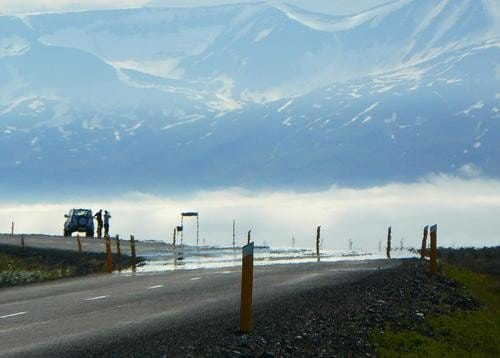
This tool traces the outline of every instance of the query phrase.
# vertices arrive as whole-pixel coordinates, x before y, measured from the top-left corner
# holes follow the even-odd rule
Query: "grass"
[[[415,330],[398,332],[389,329],[384,334],[378,333],[373,334],[372,338],[377,348],[377,354],[382,357],[500,357],[500,282],[498,276],[484,274],[473,272],[467,269],[449,265],[443,265],[443,274],[452,279],[462,284],[465,292],[480,301],[482,305],[479,309],[472,311],[463,311],[449,312],[436,316],[427,318],[424,324]]]
[[[0,288],[32,283],[54,280],[67,277],[83,276],[89,274],[105,272],[105,254],[88,253],[80,254],[69,251],[28,248],[23,248],[7,245],[0,245]],[[122,263],[129,263],[129,258],[125,255],[122,259]],[[117,261],[117,257],[113,255],[113,262],[115,266]]]

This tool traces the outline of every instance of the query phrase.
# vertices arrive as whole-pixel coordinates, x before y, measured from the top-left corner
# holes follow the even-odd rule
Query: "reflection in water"
[[[237,267],[241,265],[241,248],[213,247],[176,246],[153,252],[144,252],[140,254],[146,259],[145,264],[138,269],[138,272],[148,272],[169,271],[183,269],[199,269],[220,268]],[[279,249],[256,246],[254,253],[254,265],[292,264],[318,262],[319,260],[315,251],[306,249],[291,248]],[[321,262],[330,262],[346,260],[355,260],[378,259],[385,258],[379,254],[375,255],[367,252],[351,251],[338,251],[326,250],[321,252]],[[413,257],[413,254],[399,250],[395,253],[397,257]]]

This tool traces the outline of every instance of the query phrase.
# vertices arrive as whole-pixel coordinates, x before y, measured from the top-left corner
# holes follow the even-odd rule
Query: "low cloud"
[[[241,189],[232,189],[196,193],[183,198],[159,197],[142,193],[132,193],[108,202],[66,201],[56,204],[32,204],[0,203],[0,231],[9,232],[11,221],[16,221],[16,232],[61,234],[64,219],[63,215],[72,207],[82,207],[97,210],[101,208],[112,211],[112,233],[125,237],[132,234],[141,239],[171,240],[173,228],[180,223],[180,212],[185,211],[198,211],[200,215],[200,240],[206,239],[206,244],[228,246],[232,241],[232,219],[236,220],[238,244],[244,244],[247,230],[252,229],[253,237],[258,244],[266,243],[275,247],[289,247],[293,236],[298,247],[311,248],[314,244],[316,226],[321,225],[324,248],[337,249],[346,249],[349,239],[353,240],[355,248],[375,251],[380,240],[384,246],[387,227],[392,225],[394,245],[399,246],[400,240],[404,240],[405,246],[419,247],[423,225],[437,223],[439,227],[439,244],[445,246],[469,246],[500,245],[500,181],[475,178],[469,179],[445,176],[434,176],[413,184],[396,183],[362,189],[333,187],[325,191],[310,193],[278,192],[253,192]],[[185,220],[185,244],[195,244],[195,220]]]
[[[252,0],[83,0],[2,0],[0,3],[0,14],[15,14],[47,12],[77,11],[107,9],[138,7],[142,6],[185,7],[210,6],[230,4],[249,3],[255,2]],[[348,0],[309,0],[306,2],[302,0],[288,0],[284,1],[276,0],[269,0],[268,2],[274,4],[278,4],[283,2],[297,6],[310,11],[330,14],[341,15],[357,13],[373,7],[387,2],[387,0],[360,0],[356,1]]]
[[[121,8],[139,7],[144,5],[150,1],[148,0],[87,0],[83,1],[73,0],[2,0],[0,3],[0,14],[19,14],[26,13],[49,12],[74,11]]]

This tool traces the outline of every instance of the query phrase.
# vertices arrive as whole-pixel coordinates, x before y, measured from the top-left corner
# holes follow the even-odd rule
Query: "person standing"
[[[100,209],[94,216],[94,217],[97,222],[97,227],[96,232],[97,238],[101,238],[102,236],[103,221],[102,216],[102,209]]]
[[[109,237],[109,220],[111,217],[110,213],[106,210],[105,209],[104,216],[104,235],[105,237]]]

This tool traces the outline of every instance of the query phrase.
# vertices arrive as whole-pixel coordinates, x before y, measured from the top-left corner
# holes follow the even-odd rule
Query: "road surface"
[[[77,237],[69,237],[42,235],[24,235],[18,234],[14,235],[6,234],[0,234],[0,244],[14,245],[21,246],[21,239],[23,236],[26,247],[67,250],[77,252]],[[138,257],[142,254],[171,250],[171,246],[161,242],[145,241],[136,241],[136,249]],[[84,252],[101,253],[105,253],[105,239],[89,238],[81,237],[82,248]],[[130,255],[130,241],[121,239],[120,240],[122,254]],[[112,250],[115,251],[115,239],[112,237]]]
[[[238,321],[241,272],[239,266],[234,268],[172,271],[160,273],[140,274],[125,273],[105,274],[0,290],[0,356],[10,357],[74,355],[83,347],[99,347],[130,336],[158,333],[186,323],[223,314],[235,314],[235,329]],[[315,287],[338,284],[357,280],[374,271],[398,265],[397,261],[373,260],[367,261],[261,266],[255,268],[254,285],[254,304],[256,308],[261,307],[271,300]]]

